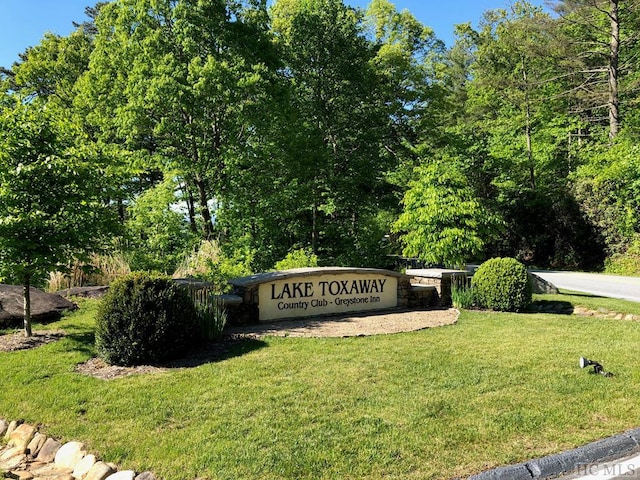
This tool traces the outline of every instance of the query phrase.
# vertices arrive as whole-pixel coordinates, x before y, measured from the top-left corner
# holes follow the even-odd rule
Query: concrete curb
[[[640,449],[640,427],[609,438],[602,439],[575,449],[522,463],[498,468],[480,473],[469,478],[469,480],[518,480],[547,479],[570,473],[582,465],[598,463],[625,457]]]

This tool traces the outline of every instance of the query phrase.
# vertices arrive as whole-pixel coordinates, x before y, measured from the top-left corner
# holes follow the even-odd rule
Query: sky
[[[69,34],[73,29],[72,21],[80,23],[85,20],[84,10],[86,6],[95,4],[95,0],[0,0],[0,66],[9,67],[18,59],[18,55],[28,47],[39,43],[46,31],[64,36]],[[486,10],[508,7],[512,0],[391,0],[399,10],[407,9],[420,21],[433,29],[437,37],[442,40],[450,47],[453,42],[453,28],[455,24],[469,22],[476,26]],[[345,0],[345,3],[358,7],[366,7],[370,0]],[[530,0],[531,4],[543,6],[545,0]]]

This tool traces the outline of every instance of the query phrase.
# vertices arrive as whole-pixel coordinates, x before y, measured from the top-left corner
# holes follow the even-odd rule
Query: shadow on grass
[[[536,300],[531,304],[527,310],[527,312],[532,313],[549,313],[556,314],[571,315],[574,311],[574,307],[572,303],[565,301],[543,300]]]
[[[95,336],[94,332],[86,331],[87,330],[71,333],[67,333],[65,337],[71,344],[72,349],[76,351],[86,355],[91,356],[95,355]]]
[[[572,297],[585,298],[608,298],[603,296],[599,295],[585,293],[571,292],[567,292],[563,291],[560,293],[564,296]]]
[[[163,363],[157,366],[165,368],[190,368],[242,356],[248,353],[258,350],[267,346],[266,342],[253,337],[237,335],[228,335],[218,340],[209,342],[191,352],[184,357]]]

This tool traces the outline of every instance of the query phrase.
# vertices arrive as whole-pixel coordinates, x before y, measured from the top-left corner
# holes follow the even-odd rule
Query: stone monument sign
[[[233,280],[232,285],[243,292],[243,303],[257,305],[258,320],[263,321],[299,317],[305,317],[389,309],[406,306],[406,291],[410,286],[404,275],[392,271],[373,269],[328,267],[326,268],[307,268],[265,273]]]

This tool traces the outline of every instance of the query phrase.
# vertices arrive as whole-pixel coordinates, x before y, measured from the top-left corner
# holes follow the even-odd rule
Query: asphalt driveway
[[[631,277],[575,272],[534,270],[535,274],[550,282],[560,289],[577,291],[606,297],[617,298],[640,302],[640,277]]]

